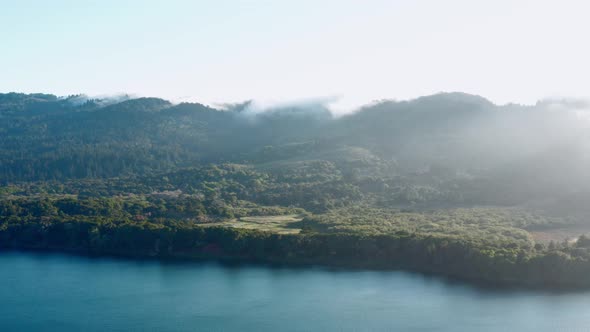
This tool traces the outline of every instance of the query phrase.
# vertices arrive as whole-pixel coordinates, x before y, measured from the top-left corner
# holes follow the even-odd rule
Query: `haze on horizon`
[[[455,0],[443,2],[429,0],[407,1],[280,1],[121,1],[107,0],[96,3],[85,1],[22,1],[0,0],[0,37],[2,41],[0,92],[43,92],[65,95],[82,93],[92,95],[126,93],[143,96],[157,96],[176,101],[197,101],[211,104],[255,99],[267,103],[307,99],[327,99],[338,109],[348,109],[373,100],[386,98],[407,99],[444,91],[460,91],[482,95],[496,103],[531,103],[547,97],[588,97],[585,81],[590,75],[590,48],[585,41],[585,32],[590,31],[590,22],[586,18],[590,5],[584,1],[479,1]]]

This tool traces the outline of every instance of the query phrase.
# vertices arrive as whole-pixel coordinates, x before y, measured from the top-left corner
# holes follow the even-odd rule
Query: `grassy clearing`
[[[301,229],[297,227],[297,223],[301,221],[302,217],[299,215],[281,215],[277,216],[265,216],[243,217],[226,221],[206,224],[206,226],[221,226],[256,230],[272,232],[280,234],[295,234],[299,233]]]

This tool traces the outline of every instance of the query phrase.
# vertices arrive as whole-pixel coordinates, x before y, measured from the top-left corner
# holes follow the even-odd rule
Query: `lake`
[[[487,289],[413,273],[369,271],[339,271],[317,268],[281,268],[247,265],[231,266],[208,262],[167,262],[83,257],[50,253],[0,252],[0,331],[319,331],[585,331],[590,328],[590,292],[545,292],[526,290],[501,290]]]

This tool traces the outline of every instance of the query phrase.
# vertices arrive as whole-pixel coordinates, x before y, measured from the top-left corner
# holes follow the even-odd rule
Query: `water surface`
[[[334,271],[316,268],[276,268],[261,266],[230,266],[213,263],[192,263],[124,260],[105,258],[89,258],[59,254],[0,252],[0,331],[318,331],[499,331],[587,331],[590,327],[590,292],[550,292],[483,289],[460,283],[451,283],[443,279],[402,272],[351,271]]]

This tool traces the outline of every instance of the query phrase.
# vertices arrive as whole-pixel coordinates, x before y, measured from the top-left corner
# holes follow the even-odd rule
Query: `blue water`
[[[450,283],[441,279],[403,272],[341,271],[313,268],[305,269],[275,268],[260,266],[229,266],[212,263],[191,263],[121,260],[105,258],[92,258],[55,254],[0,252],[0,331],[392,331],[585,331],[590,329],[590,292],[553,293],[517,290],[510,291],[483,289],[460,283]]]

